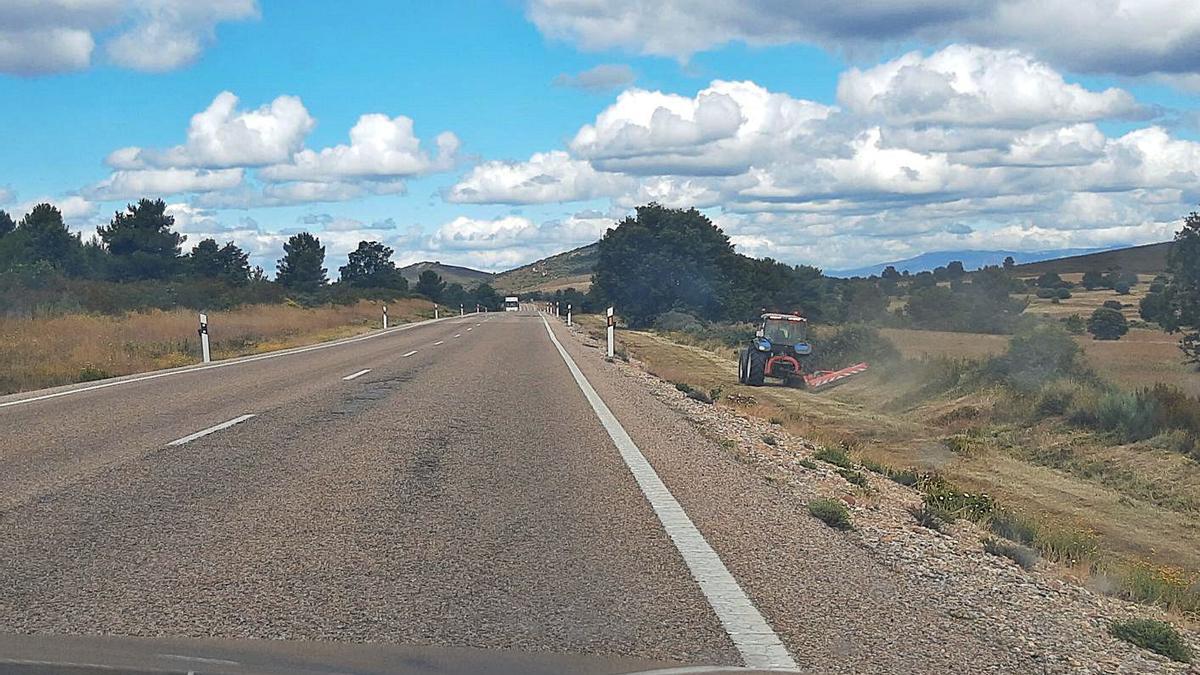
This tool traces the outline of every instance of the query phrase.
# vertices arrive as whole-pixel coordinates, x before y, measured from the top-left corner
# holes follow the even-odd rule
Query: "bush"
[[[798,461],[798,464],[804,468],[811,470],[816,470],[820,467],[816,463],[809,459],[805,458]]]
[[[988,537],[983,540],[983,549],[990,554],[1007,558],[1015,562],[1026,571],[1034,568],[1038,559],[1037,552],[1025,546],[1004,540]]]
[[[1026,545],[1034,544],[1040,529],[1034,521],[1010,510],[1001,508],[996,510],[988,522],[988,529],[1000,536],[1011,541]]]
[[[868,458],[863,458],[860,463],[866,469],[870,471],[881,475],[899,484],[907,486],[915,486],[920,477],[914,469],[897,469]]]
[[[1107,307],[1100,307],[1093,312],[1087,323],[1087,328],[1096,340],[1118,340],[1128,332],[1128,323],[1121,312]]]
[[[844,469],[849,469],[853,468],[853,464],[845,449],[841,448],[835,448],[827,446],[823,446],[813,454],[814,458]]]
[[[1057,289],[1051,288],[1039,288],[1036,293],[1036,297],[1043,299],[1052,299],[1057,297]]]
[[[1039,392],[1034,407],[1035,412],[1039,417],[1060,416],[1066,414],[1080,389],[1079,383],[1066,379],[1059,379],[1049,382],[1043,386]]]
[[[1055,297],[1060,300],[1070,299],[1072,296],[1071,292],[1066,288],[1058,288],[1055,293]]]
[[[975,494],[962,491],[940,477],[930,476],[919,486],[924,493],[924,502],[927,507],[948,523],[960,517],[976,522],[982,521],[991,515],[997,508],[994,499],[983,493]]]
[[[1058,528],[1045,527],[1039,528],[1034,540],[1033,545],[1043,556],[1054,561],[1072,564],[1093,559],[1098,551],[1097,537],[1094,533],[1068,528]]]
[[[832,528],[845,531],[853,529],[852,521],[848,511],[843,503],[834,499],[821,499],[810,502],[808,506],[810,514],[822,521]]]
[[[1113,622],[1110,626],[1110,633],[1117,638],[1182,663],[1192,663],[1192,651],[1172,625],[1162,621],[1150,619],[1130,619]]]
[[[1119,311],[1123,310],[1123,305],[1121,302],[1114,300],[1106,300],[1102,305],[1103,307],[1114,310]]]
[[[1157,566],[1146,561],[1139,561],[1119,569],[1117,596],[1136,602],[1157,604],[1170,610],[1195,617],[1200,615],[1200,576],[1195,572],[1186,572],[1178,568]]]
[[[849,469],[839,468],[834,470],[848,482],[854,485],[865,488],[869,486],[869,484],[865,476],[859,472]]]
[[[1073,335],[1082,335],[1086,330],[1086,323],[1082,317],[1078,314],[1073,314],[1062,320],[1064,328]]]
[[[653,323],[653,328],[660,331],[674,332],[697,333],[704,329],[704,324],[697,318],[691,314],[679,311],[669,311],[660,315]]]
[[[917,523],[923,527],[940,532],[946,527],[946,522],[940,513],[925,504],[918,506],[910,506],[907,509]]]
[[[1025,389],[1033,389],[1049,378],[1070,373],[1076,369],[1079,346],[1071,336],[1062,326],[1052,323],[1037,323],[1021,327],[1011,339],[1007,353],[991,364],[991,369],[1000,371],[1009,382]]]
[[[1114,285],[1114,290],[1117,294],[1122,295],[1129,295],[1131,291],[1131,286],[1128,282],[1122,281]]]

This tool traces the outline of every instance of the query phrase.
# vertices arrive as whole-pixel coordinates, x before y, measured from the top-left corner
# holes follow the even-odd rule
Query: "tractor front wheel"
[[[762,352],[755,350],[750,350],[747,365],[747,384],[754,386],[759,386],[763,385],[766,372],[766,366],[768,359],[768,355]]]

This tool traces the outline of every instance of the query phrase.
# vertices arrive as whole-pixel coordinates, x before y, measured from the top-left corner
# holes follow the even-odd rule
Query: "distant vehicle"
[[[867,370],[868,364],[860,363],[837,371],[805,370],[805,359],[812,354],[812,347],[808,340],[808,320],[798,314],[764,313],[755,336],[739,354],[738,383],[754,386],[762,386],[766,377],[782,379],[786,385],[801,388],[815,388],[828,385]]]
[[[504,309],[506,312],[511,311],[519,311],[520,307],[519,296],[506,296],[504,300]]]

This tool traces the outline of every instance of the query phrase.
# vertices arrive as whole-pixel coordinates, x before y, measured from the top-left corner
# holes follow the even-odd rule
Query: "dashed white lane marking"
[[[461,336],[461,334],[456,334],[452,337],[455,338],[460,338]]]
[[[552,331],[544,316],[543,322],[548,335],[633,475],[639,487],[658,517],[748,668],[798,670],[797,665],[779,638],[702,535],[670,492],[651,465],[582,373]]]
[[[364,369],[357,372],[342,378],[344,381],[348,381],[353,380],[372,371],[369,369]]]
[[[247,414],[222,423],[189,435],[168,443],[168,446],[180,446],[215,432],[223,430],[255,417],[255,414]]]
[[[438,341],[433,344],[436,346],[438,346],[444,344],[444,341]]]
[[[466,330],[469,331],[473,330],[473,327],[467,327]]]
[[[405,358],[410,357],[417,353],[417,350],[413,350],[403,354],[404,359]]]

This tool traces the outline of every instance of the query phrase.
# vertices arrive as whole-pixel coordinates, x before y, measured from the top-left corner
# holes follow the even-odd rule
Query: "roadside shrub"
[[[692,389],[686,393],[687,398],[706,404],[712,405],[715,401],[707,394],[700,390]]]
[[[692,387],[688,384],[684,382],[675,382],[674,385],[676,389],[682,393],[687,394],[692,391]]]
[[[1174,611],[1194,617],[1200,616],[1200,574],[1173,567],[1158,566],[1146,561],[1138,561],[1117,570],[1118,578],[1116,595],[1125,599],[1143,603],[1152,603]]]
[[[999,536],[1014,542],[1026,545],[1032,545],[1036,540],[1039,529],[1036,522],[1010,510],[1001,508],[994,512],[988,522],[988,529]]]
[[[1107,307],[1101,307],[1094,310],[1087,323],[1087,330],[1098,340],[1118,340],[1128,332],[1128,323],[1121,312]]]
[[[704,325],[698,318],[691,314],[679,311],[668,311],[658,316],[653,324],[653,328],[660,331],[694,333],[704,330]]]
[[[844,449],[827,446],[822,446],[813,455],[814,458],[844,469],[849,469],[853,468],[853,464],[848,454]]]
[[[95,381],[112,377],[112,374],[102,368],[90,363],[88,363],[80,368],[77,378],[77,382],[84,382]]]
[[[844,531],[854,529],[849,512],[842,502],[834,499],[821,499],[812,501],[808,505],[809,513],[833,528]]]
[[[918,486],[924,493],[924,504],[945,521],[949,523],[961,517],[976,522],[980,522],[992,514],[997,508],[994,499],[986,494],[964,492],[939,476],[929,476]]]
[[[928,529],[941,532],[946,525],[946,522],[940,513],[925,504],[910,506],[906,509],[913,517],[917,524]]]
[[[762,436],[762,441],[766,444],[770,446],[775,446],[778,444],[778,440],[775,436],[767,434]]]
[[[820,467],[816,463],[811,460],[807,458],[805,458],[798,461],[798,464],[803,467],[810,470],[816,470]]]
[[[867,470],[885,477],[899,484],[907,486],[914,486],[918,481],[919,477],[916,471],[912,469],[897,469],[868,458],[863,458],[860,463]]]
[[[1039,417],[1058,416],[1066,414],[1080,389],[1080,384],[1068,379],[1058,379],[1049,382],[1038,391],[1037,397],[1034,407],[1035,412]]]
[[[869,484],[865,476],[861,473],[850,469],[839,468],[834,470],[848,482],[854,485],[865,488],[869,486]]]
[[[1034,568],[1038,559],[1037,552],[1023,545],[987,536],[983,541],[983,547],[985,551],[993,555],[1007,558],[1018,564],[1022,569],[1029,570]]]
[[[1117,638],[1182,663],[1191,663],[1193,657],[1191,649],[1172,625],[1162,621],[1151,619],[1130,619],[1113,622],[1110,626],[1110,633]]]

